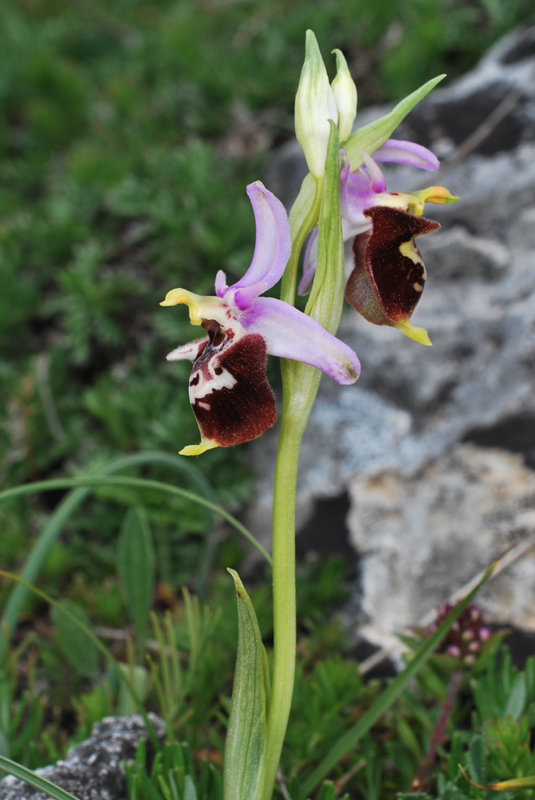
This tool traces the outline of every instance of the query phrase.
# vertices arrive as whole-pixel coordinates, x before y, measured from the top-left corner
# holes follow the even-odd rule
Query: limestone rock
[[[535,532],[535,473],[525,468],[520,457],[497,450],[479,448],[473,445],[459,445],[450,453],[409,475],[398,470],[386,470],[373,476],[363,475],[354,478],[350,487],[352,506],[349,523],[352,543],[361,555],[362,619],[360,634],[382,645],[392,632],[414,623],[445,600],[452,591],[466,583],[483,570],[511,544]],[[516,624],[527,630],[535,631],[535,554],[535,549],[483,588],[476,602],[487,618],[496,623],[507,623],[514,616]]]
[[[134,760],[139,740],[148,737],[143,719],[139,714],[128,717],[109,717],[102,720],[93,727],[92,735],[89,739],[70,750],[65,760],[36,771],[38,775],[58,785],[81,800],[126,800],[126,775],[122,762]],[[0,781],[0,800],[49,800],[48,796],[13,776],[9,776]],[[150,712],[149,717],[159,741],[163,741],[165,734],[165,723],[158,717]]]

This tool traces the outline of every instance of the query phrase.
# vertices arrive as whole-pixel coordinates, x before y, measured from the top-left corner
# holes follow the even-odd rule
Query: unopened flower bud
[[[356,116],[357,110],[357,89],[349,71],[345,57],[340,50],[334,50],[337,62],[337,74],[331,85],[332,90],[338,113],[338,120],[339,138],[341,144],[350,136]]]
[[[333,93],[315,35],[308,29],[306,36],[306,52],[295,102],[295,129],[297,139],[304,153],[308,167],[314,177],[323,177],[330,133],[329,119],[338,124],[338,112]]]

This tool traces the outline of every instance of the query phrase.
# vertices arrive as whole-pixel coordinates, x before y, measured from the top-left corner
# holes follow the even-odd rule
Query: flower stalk
[[[282,363],[283,391],[283,406],[275,475],[273,506],[273,592],[274,614],[274,655],[271,700],[268,718],[262,800],[271,799],[290,712],[294,684],[296,641],[295,551],[295,513],[298,466],[301,443],[320,384],[322,373],[306,364],[285,360]],[[312,294],[305,312],[335,336],[342,313],[344,282],[344,260],[339,198],[339,140],[336,125],[332,122],[326,164],[326,172],[319,215],[318,266]]]

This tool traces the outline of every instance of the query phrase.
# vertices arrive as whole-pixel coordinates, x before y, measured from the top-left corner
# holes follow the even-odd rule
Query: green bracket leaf
[[[224,800],[251,800],[260,796],[263,760],[266,740],[267,719],[266,686],[268,682],[266,674],[267,660],[254,608],[237,573],[233,570],[229,569],[235,585],[237,599],[238,619],[238,647],[230,716],[225,748],[224,769]]]
[[[372,154],[377,149],[388,139],[395,129],[407,115],[446,75],[441,75],[428,82],[399,102],[391,112],[356,131],[350,136],[344,144],[351,166],[353,173],[362,163],[362,151]]]

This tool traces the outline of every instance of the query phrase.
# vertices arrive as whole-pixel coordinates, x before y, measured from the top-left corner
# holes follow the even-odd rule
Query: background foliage
[[[165,363],[166,352],[195,336],[184,312],[157,307],[168,289],[181,285],[209,294],[218,268],[234,280],[249,266],[255,228],[243,187],[261,175],[270,150],[293,135],[293,99],[302,62],[305,28],[314,29],[325,57],[334,46],[343,49],[358,85],[360,106],[397,99],[437,73],[447,72],[450,80],[472,66],[490,44],[514,26],[535,21],[532,0],[410,0],[406,2],[347,0],[130,0],[2,0],[0,16],[0,488],[31,480],[88,473],[120,454],[152,449],[174,452],[198,437],[186,394],[187,365]],[[0,689],[0,709],[18,700],[9,724],[9,752],[33,767],[62,751],[70,737],[81,738],[94,720],[123,703],[98,656],[65,668],[65,648],[76,653],[71,632],[35,598],[26,604],[25,628]],[[128,490],[108,489],[75,512],[49,554],[39,582],[51,595],[64,597],[77,615],[100,627],[133,624],[116,566],[117,543],[126,505],[137,509],[139,498]],[[321,744],[357,695],[366,703],[353,664],[338,659],[343,636],[336,626],[321,620],[324,609],[337,605],[343,572],[325,568],[315,587],[300,592],[304,698],[313,685],[320,694],[313,704],[295,695],[302,716],[290,733],[295,762],[289,770],[321,756]],[[180,586],[199,586],[199,560],[205,558],[206,517],[189,503],[144,494],[141,525],[149,528],[154,564],[152,607],[158,612],[181,609]],[[194,748],[201,728],[221,715],[220,694],[228,687],[236,626],[230,609],[221,615],[206,664],[190,687],[198,702],[196,725],[184,728]],[[58,492],[0,505],[0,565],[17,570],[63,494]],[[245,449],[209,452],[198,461],[220,503],[237,510],[248,497],[253,483]],[[231,609],[232,591],[218,566],[239,566],[241,551],[235,540],[225,540],[209,556],[211,605]],[[486,752],[498,754],[501,732],[491,723],[483,731]],[[270,612],[268,596],[253,598],[269,642]],[[359,779],[363,795],[375,800],[378,777],[367,773]],[[167,468],[153,466],[151,478],[170,478]],[[124,637],[115,647],[120,658],[129,658]],[[142,639],[157,635],[145,619]],[[216,725],[211,735],[218,753],[221,732]],[[0,610],[10,588],[1,584]]]

